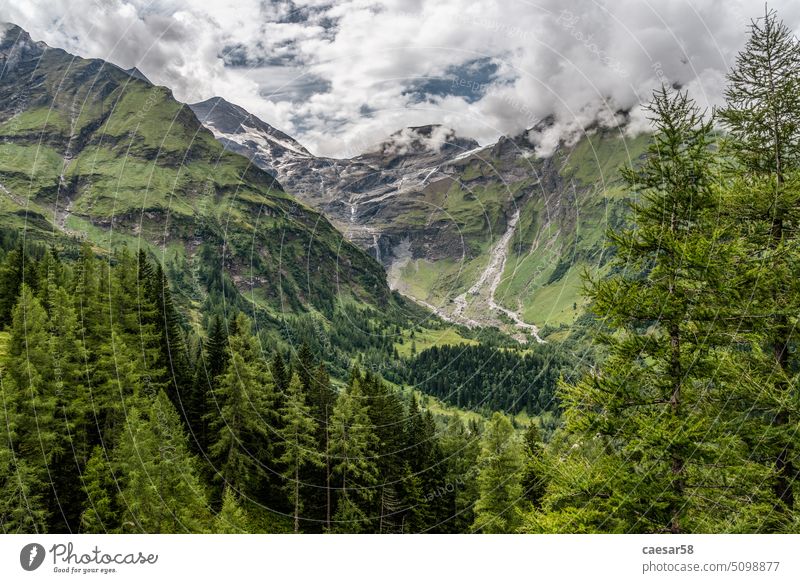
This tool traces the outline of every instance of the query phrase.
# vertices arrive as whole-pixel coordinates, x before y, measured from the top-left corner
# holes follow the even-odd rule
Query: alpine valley
[[[351,241],[363,249],[385,267],[391,287],[449,321],[472,327],[495,326],[525,342],[568,328],[582,312],[580,273],[584,270],[603,272],[606,229],[623,224],[628,202],[617,170],[642,156],[648,137],[628,137],[623,113],[616,128],[591,127],[540,157],[528,134],[547,130],[547,122],[516,137],[506,137],[484,147],[441,126],[405,127],[357,157],[340,159],[314,157],[300,144],[239,107],[218,97],[189,106],[227,150],[240,153],[281,182],[293,195],[324,214]]]
[[[692,85],[662,83],[637,110],[621,110],[569,132],[555,114],[518,133],[481,144],[441,124],[393,128],[383,140],[339,159],[316,155],[296,139],[221,96],[186,105],[139,70],[79,56],[39,42],[16,24],[0,24],[0,533],[669,533],[798,532],[800,486],[797,316],[800,311],[800,96],[800,41],[769,7],[749,26],[748,39],[727,76],[712,74],[719,107],[706,111],[694,101]],[[336,25],[320,15],[331,6],[298,13],[288,28],[299,35],[302,18],[320,18],[313,34],[327,35]],[[478,78],[500,74],[497,63],[470,64]],[[329,46],[322,36],[303,47]]]

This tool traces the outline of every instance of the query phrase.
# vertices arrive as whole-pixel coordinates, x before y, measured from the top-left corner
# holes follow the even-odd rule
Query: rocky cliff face
[[[457,137],[452,130],[438,126],[406,128],[392,135],[370,151],[350,159],[338,159],[313,156],[297,142],[239,107],[219,97],[190,106],[200,119],[228,149],[246,156],[256,165],[279,179],[289,192],[321,211],[350,239],[369,251],[378,260],[389,266],[395,254],[394,249],[404,238],[414,241],[414,249],[431,241],[430,227],[417,232],[398,219],[407,210],[414,210],[423,191],[447,176],[441,168],[446,164],[480,150],[477,142]],[[431,249],[416,251],[419,256],[435,252]],[[442,250],[441,256],[449,255],[448,250]]]

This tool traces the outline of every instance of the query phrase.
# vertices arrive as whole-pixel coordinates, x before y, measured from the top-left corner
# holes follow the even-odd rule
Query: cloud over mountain
[[[516,134],[544,119],[554,119],[548,139],[595,120],[610,120],[617,112],[647,100],[652,89],[663,81],[687,86],[702,104],[718,103],[720,82],[743,42],[748,21],[763,12],[763,6],[748,0],[668,0],[664,2],[576,0],[488,0],[478,3],[461,0],[297,0],[293,1],[225,0],[204,6],[188,0],[0,0],[0,20],[15,22],[30,32],[32,37],[88,57],[101,57],[127,68],[135,66],[154,82],[173,87],[177,98],[192,103],[220,94],[300,140],[316,154],[343,156],[365,151],[402,127],[439,123],[484,143],[502,134]],[[800,27],[800,6],[788,0],[770,3],[793,29]]]

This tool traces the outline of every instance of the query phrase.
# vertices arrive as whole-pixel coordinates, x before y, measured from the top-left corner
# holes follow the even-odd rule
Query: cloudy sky
[[[401,127],[440,122],[485,144],[504,134],[517,134],[551,115],[557,120],[550,134],[537,138],[545,141],[594,120],[607,121],[617,112],[647,100],[652,89],[663,81],[682,83],[702,104],[718,103],[725,74],[743,43],[749,19],[764,13],[763,1],[743,0],[326,0],[45,0],[0,0],[0,18],[28,29],[33,38],[84,56],[104,58],[126,68],[137,66],[151,81],[171,87],[179,100],[193,103],[219,94],[300,140],[315,154],[339,156],[357,155]],[[770,3],[793,30],[800,30],[800,2],[781,0]]]

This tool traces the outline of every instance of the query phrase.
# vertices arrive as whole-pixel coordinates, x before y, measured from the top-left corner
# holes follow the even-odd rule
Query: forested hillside
[[[214,317],[204,338],[185,333],[162,268],[144,253],[135,254],[123,248],[108,259],[98,258],[87,244],[72,259],[38,245],[20,245],[6,253],[2,267],[1,358],[4,439],[0,445],[0,527],[6,532],[464,532],[473,528],[475,503],[480,497],[480,426],[453,417],[437,420],[410,395],[391,388],[375,375],[353,368],[344,386],[334,386],[324,366],[305,344],[291,360],[266,344],[243,312],[226,321]],[[524,458],[521,448],[513,462],[521,466]]]
[[[583,281],[587,313],[543,344],[521,344],[497,330],[454,326],[390,292],[378,264],[345,240],[323,217],[298,203],[265,173],[223,149],[169,93],[117,69],[103,76],[103,62],[85,61],[35,43],[17,29],[1,40],[0,92],[8,105],[0,119],[0,218],[0,533],[328,532],[333,533],[678,533],[797,532],[800,464],[797,335],[800,292],[800,43],[773,11],[753,23],[746,45],[728,76],[724,108],[702,110],[684,88],[657,87],[646,110],[652,126],[643,159],[619,167],[618,198],[632,201],[629,214],[611,222],[605,249],[596,231],[587,245],[605,261],[603,270]],[[577,266],[558,262],[546,266],[554,282]],[[174,135],[167,119],[183,126]]]

